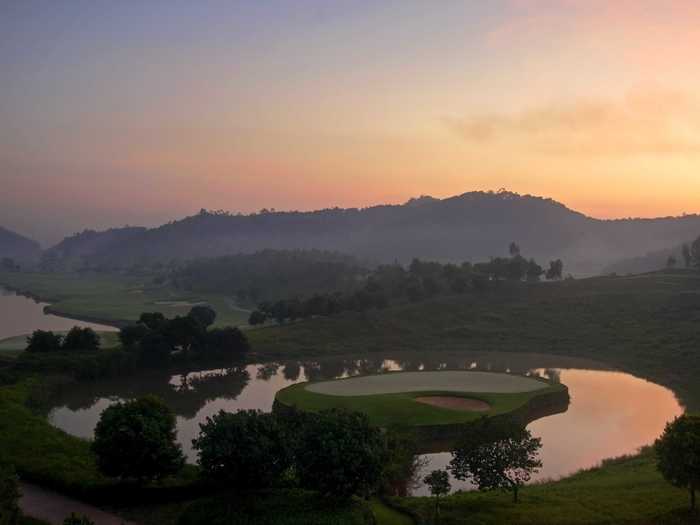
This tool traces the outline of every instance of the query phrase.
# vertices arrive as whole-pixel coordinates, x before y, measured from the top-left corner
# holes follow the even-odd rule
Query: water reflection
[[[583,360],[544,355],[484,353],[470,353],[429,356],[411,354],[369,357],[360,359],[340,359],[275,362],[202,370],[184,370],[136,375],[116,380],[73,385],[57,396],[49,417],[53,424],[75,435],[90,437],[102,410],[117,400],[153,393],[163,398],[177,414],[178,438],[190,460],[194,460],[190,442],[199,433],[199,424],[220,410],[258,409],[271,410],[275,394],[280,389],[300,381],[327,379],[392,370],[474,369],[539,375],[560,381],[568,386],[572,402],[566,412],[537,420],[528,426],[535,436],[542,438],[543,447],[541,456],[544,466],[535,479],[556,478],[593,466],[606,458],[634,452],[641,446],[651,443],[661,432],[666,422],[683,411],[671,390],[625,373],[611,371],[601,364]],[[429,462],[422,470],[427,471],[445,466],[452,457],[448,452],[421,456]],[[469,488],[465,483],[453,482],[454,489]],[[418,487],[415,494],[426,494],[424,487]]]
[[[48,305],[17,294],[0,286],[0,340],[7,338],[30,333],[37,329],[58,331],[67,330],[75,326],[91,327],[96,330],[103,331],[115,331],[116,328],[108,326],[68,319],[44,313],[44,308]]]

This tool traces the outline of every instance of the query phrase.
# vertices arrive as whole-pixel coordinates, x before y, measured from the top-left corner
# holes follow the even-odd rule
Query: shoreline
[[[101,325],[114,328],[118,330],[131,323],[130,321],[126,320],[107,319],[93,316],[68,313],[55,309],[53,304],[53,299],[47,297],[43,297],[32,292],[14,287],[0,281],[0,287],[16,294],[32,300],[38,303],[42,303],[46,304],[43,309],[44,313],[48,315],[52,315],[66,319]]]

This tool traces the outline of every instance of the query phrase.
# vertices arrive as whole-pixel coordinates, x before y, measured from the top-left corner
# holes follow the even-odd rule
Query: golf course
[[[485,416],[489,417],[511,413],[527,420],[531,407],[543,405],[534,400],[555,399],[568,401],[568,392],[565,385],[548,382],[542,379],[511,374],[464,370],[445,370],[441,371],[392,372],[326,381],[296,384],[279,391],[275,399],[280,405],[310,411],[318,411],[330,409],[344,409],[365,413],[372,424],[382,427],[402,426],[407,427],[428,427],[466,423]]]

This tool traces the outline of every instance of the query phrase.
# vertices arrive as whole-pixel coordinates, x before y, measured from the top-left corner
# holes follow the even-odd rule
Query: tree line
[[[425,261],[415,258],[407,268],[400,264],[382,265],[371,271],[358,289],[350,292],[338,291],[327,293],[315,293],[306,298],[298,296],[282,300],[261,302],[249,317],[249,324],[258,325],[270,320],[280,323],[318,316],[329,316],[345,311],[364,311],[374,308],[383,308],[391,304],[403,302],[414,302],[445,294],[463,294],[472,291],[482,291],[500,281],[524,282],[539,282],[543,277],[550,281],[563,279],[564,265],[560,259],[550,261],[549,266],[545,271],[533,258],[527,259],[521,255],[519,246],[515,243],[510,243],[510,257],[496,257],[487,262],[473,264],[468,261],[460,264]]]
[[[141,314],[138,322],[124,327],[120,330],[119,338],[125,350],[136,352],[146,365],[158,365],[167,364],[176,354],[184,359],[199,359],[229,357],[242,357],[250,350],[250,344],[244,333],[236,327],[211,328],[216,318],[216,313],[211,307],[204,305],[193,306],[187,315],[169,319],[159,312],[146,312]]]

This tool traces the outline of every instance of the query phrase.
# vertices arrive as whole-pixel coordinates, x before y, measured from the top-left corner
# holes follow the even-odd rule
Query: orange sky
[[[205,208],[248,212],[262,208],[297,209],[399,202],[424,193],[442,197],[478,189],[505,189],[553,197],[573,208],[598,217],[653,216],[700,212],[700,71],[695,62],[700,43],[700,3],[687,1],[519,0],[441,3],[440,7],[417,1],[301,3],[279,0],[262,6],[238,2],[97,6],[89,2],[41,8],[30,0],[0,7],[0,66],[9,79],[0,94],[0,223],[48,240],[85,226],[157,223]]]

